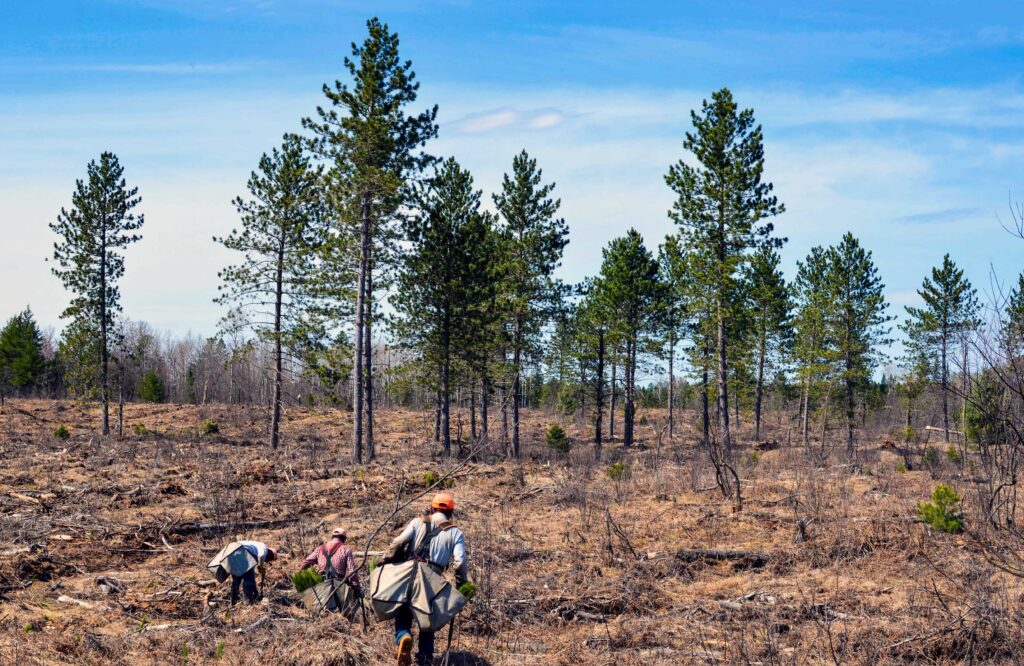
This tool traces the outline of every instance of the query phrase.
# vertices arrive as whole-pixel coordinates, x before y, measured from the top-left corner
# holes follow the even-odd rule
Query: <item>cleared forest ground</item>
[[[524,460],[519,466],[484,453],[453,475],[459,524],[465,532],[478,594],[460,618],[452,640],[453,664],[869,663],[1012,661],[1020,644],[1020,581],[994,572],[968,537],[933,534],[913,517],[915,503],[928,497],[936,482],[928,471],[897,472],[900,456],[885,442],[864,443],[857,464],[811,458],[802,448],[785,446],[785,434],[771,432],[784,446],[759,452],[740,447],[743,509],[723,498],[689,428],[673,442],[658,439],[663,413],[641,413],[640,444],[625,453],[618,441],[606,445],[603,463],[594,464],[590,443],[577,442],[569,456],[560,459],[545,447],[543,433],[557,416],[526,410]],[[220,406],[128,405],[124,439],[101,440],[93,434],[98,414],[73,402],[11,401],[0,414],[0,658],[5,663],[187,663],[380,664],[393,660],[390,623],[353,624],[332,616],[313,619],[299,605],[287,577],[334,524],[346,525],[357,553],[399,501],[424,490],[426,473],[451,470],[428,443],[432,415],[408,410],[378,414],[378,460],[357,469],[348,464],[348,415],[340,411],[287,409],[281,449],[272,453],[263,442],[263,414],[252,408]],[[283,559],[269,568],[267,602],[227,613],[227,586],[211,586],[204,565],[225,543],[236,538],[258,538],[283,549]],[[389,520],[371,549],[383,548],[396,529],[422,508],[422,499]],[[970,495],[973,481],[943,462],[956,488]],[[609,478],[607,466],[620,459],[629,467],[619,480]],[[214,421],[220,432],[199,436],[202,423]],[[71,437],[60,441],[52,433],[64,423]],[[804,520],[806,541],[795,539]],[[439,634],[439,654],[449,633]]]

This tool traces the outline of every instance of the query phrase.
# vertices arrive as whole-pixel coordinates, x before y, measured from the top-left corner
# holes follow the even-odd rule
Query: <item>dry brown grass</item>
[[[745,503],[741,512],[719,494],[711,470],[690,433],[657,447],[658,412],[643,415],[640,445],[627,452],[613,442],[600,465],[593,462],[589,446],[578,442],[566,459],[544,450],[543,433],[555,416],[526,411],[526,457],[521,467],[485,454],[455,474],[459,512],[480,593],[459,620],[452,664],[890,663],[1012,662],[1021,643],[1021,584],[988,568],[968,537],[933,534],[913,519],[914,503],[928,496],[936,481],[926,472],[897,473],[897,453],[866,445],[855,465],[833,459],[813,464],[800,448],[737,453]],[[142,423],[147,432],[104,441],[93,434],[97,413],[71,402],[17,401],[0,413],[0,660],[6,663],[191,663],[376,664],[391,660],[390,626],[372,622],[367,629],[334,617],[312,619],[298,605],[286,577],[334,524],[346,525],[356,548],[391,514],[400,490],[404,498],[423,490],[423,473],[452,468],[425,443],[431,415],[397,410],[379,415],[379,460],[356,470],[347,464],[348,416],[338,411],[287,409],[282,449],[271,453],[263,443],[263,415],[256,409],[225,406],[129,405],[125,432]],[[265,604],[227,613],[226,589],[207,586],[204,564],[225,542],[252,537],[283,548],[283,561],[271,567]],[[754,551],[770,555],[767,566],[752,568],[741,562],[682,562],[672,555],[682,548]],[[187,531],[190,524],[278,521],[266,529]],[[628,462],[632,477],[615,482],[605,475],[609,460]],[[420,507],[420,502],[389,521],[376,549]],[[196,429],[206,418],[219,422],[220,434],[200,437]],[[949,467],[943,473],[969,495],[972,483]],[[807,542],[794,542],[800,520],[809,521]],[[63,422],[73,437],[59,442],[50,434]],[[98,578],[117,587],[115,594],[102,593]]]

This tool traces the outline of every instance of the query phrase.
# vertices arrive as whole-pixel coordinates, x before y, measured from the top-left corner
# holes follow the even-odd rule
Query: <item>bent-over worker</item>
[[[254,604],[258,601],[260,592],[264,586],[266,573],[266,563],[271,562],[277,559],[277,550],[269,547],[265,543],[258,541],[240,541],[239,544],[253,555],[257,562],[257,566],[251,569],[241,576],[232,575],[231,598],[231,605],[235,605],[239,597],[239,587],[241,587],[243,595],[247,603]],[[255,573],[258,568],[260,575],[259,591],[257,588]]]

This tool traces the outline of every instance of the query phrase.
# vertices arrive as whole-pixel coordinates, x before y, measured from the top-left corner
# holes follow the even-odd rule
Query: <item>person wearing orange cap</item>
[[[352,550],[346,545],[347,539],[347,531],[339,526],[332,531],[330,540],[322,544],[312,551],[304,560],[301,569],[305,569],[315,565],[316,571],[326,579],[331,580],[348,580],[357,595],[360,591],[360,583]]]
[[[392,542],[388,553],[405,552],[413,559],[427,563],[439,574],[449,568],[454,569],[457,587],[467,581],[468,563],[463,532],[452,523],[455,507],[454,497],[449,493],[443,492],[435,495],[430,506],[430,510],[420,517],[414,518]],[[395,639],[399,666],[410,666],[412,662],[412,612],[404,606],[395,617]],[[420,630],[418,648],[415,658],[417,666],[426,666],[432,664],[434,651],[434,633]]]
[[[257,541],[240,541],[239,544],[253,555],[258,565],[241,576],[232,575],[231,598],[231,606],[235,605],[238,600],[240,587],[247,603],[252,604],[256,603],[260,596],[256,583],[255,573],[257,569],[260,574],[259,591],[264,587],[266,571],[265,564],[277,560],[277,550],[269,547],[264,543]]]

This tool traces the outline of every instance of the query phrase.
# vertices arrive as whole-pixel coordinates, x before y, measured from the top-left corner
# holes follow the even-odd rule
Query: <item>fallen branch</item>
[[[99,606],[96,604],[73,598],[66,595],[60,595],[57,599],[57,603],[63,603],[77,605],[90,610],[94,609],[107,610],[106,606]]]
[[[680,549],[675,554],[675,559],[688,563],[710,561],[720,562],[725,561],[732,562],[739,566],[744,566],[750,568],[759,568],[765,566],[771,559],[770,554],[754,551],[739,551],[708,549]]]

